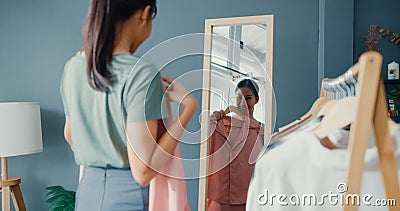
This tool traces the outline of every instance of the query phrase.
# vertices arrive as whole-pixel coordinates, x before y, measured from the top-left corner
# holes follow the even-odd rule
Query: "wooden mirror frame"
[[[266,65],[267,83],[271,83],[272,88],[273,70],[273,47],[274,15],[263,15],[259,16],[234,17],[230,18],[206,19],[205,24],[204,52],[203,69],[202,109],[202,111],[209,111],[202,114],[201,125],[200,159],[198,202],[198,211],[206,211],[207,187],[207,176],[201,176],[203,175],[207,175],[208,165],[208,161],[207,156],[209,151],[208,146],[209,122],[210,112],[209,114],[210,104],[209,106],[210,101],[211,73],[211,61],[212,37],[213,27],[224,26],[239,25],[262,24],[266,24],[267,28],[266,35]],[[266,86],[265,95],[265,123],[264,130],[265,138],[264,143],[268,143],[273,129],[271,124],[274,122],[273,107],[273,91]]]

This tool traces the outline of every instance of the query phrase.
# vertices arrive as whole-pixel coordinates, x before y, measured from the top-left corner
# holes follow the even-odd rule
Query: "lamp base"
[[[15,209],[18,211],[26,211],[26,209],[23,198],[21,190],[19,185],[21,180],[20,178],[11,178],[7,180],[0,180],[0,189],[2,192],[3,196],[2,211],[6,211],[10,210],[9,203],[10,198],[10,194],[11,194]]]
[[[2,178],[0,178],[0,189],[2,193],[2,211],[10,211],[10,194],[11,194],[14,205],[16,211],[26,211],[26,209],[23,198],[21,190],[19,185],[22,179],[18,178],[8,178],[7,165],[7,158],[2,157],[1,159],[2,167]]]

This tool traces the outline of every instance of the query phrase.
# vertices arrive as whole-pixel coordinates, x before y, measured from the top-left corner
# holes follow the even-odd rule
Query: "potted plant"
[[[370,27],[368,31],[368,33],[363,36],[364,40],[364,43],[366,47],[366,50],[379,51],[380,49],[379,44],[380,40],[381,42],[382,36],[379,31],[379,27],[376,23],[376,25],[370,25]]]
[[[389,100],[393,100],[393,101],[395,105],[395,109],[400,110],[400,88],[398,87],[397,87],[393,89],[387,94],[387,99]]]
[[[74,211],[75,203],[75,198],[76,192],[74,191],[70,191],[66,190],[61,186],[49,186],[51,187],[46,187],[47,192],[46,195],[46,203],[47,203],[49,207],[49,211]]]
[[[387,94],[387,98],[389,103],[389,112],[391,117],[395,122],[400,123],[400,114],[399,116],[400,108],[400,89],[399,87],[395,87],[397,88],[393,89],[388,93]],[[392,111],[390,111],[390,110],[394,110],[394,112]]]

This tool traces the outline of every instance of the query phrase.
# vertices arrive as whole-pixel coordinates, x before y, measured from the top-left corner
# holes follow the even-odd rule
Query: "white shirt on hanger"
[[[260,157],[256,164],[252,180],[249,187],[248,193],[246,210],[255,211],[259,210],[278,211],[325,211],[342,210],[346,199],[343,194],[337,190],[345,187],[349,157],[349,152],[345,149],[339,149],[331,150],[322,146],[311,130],[304,130],[294,134],[282,144],[277,146]],[[365,170],[363,174],[363,180],[361,184],[361,192],[358,196],[360,202],[359,211],[368,211],[387,210],[386,206],[372,206],[379,202],[376,200],[386,199],[382,176],[379,167],[378,153],[375,145],[367,148],[365,155]],[[400,162],[400,127],[391,133],[395,143],[395,154],[398,165]],[[344,141],[343,136],[337,136],[337,132],[336,136],[332,136]],[[400,202],[396,202],[398,207]]]

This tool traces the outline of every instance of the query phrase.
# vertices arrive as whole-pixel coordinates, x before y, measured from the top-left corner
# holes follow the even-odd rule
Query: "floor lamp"
[[[11,196],[16,210],[25,211],[26,209],[21,190],[19,185],[21,181],[19,177],[13,178],[8,178],[8,172],[7,157],[9,157],[37,153],[43,151],[41,127],[40,108],[39,103],[21,102],[16,103],[0,103],[0,143],[1,171],[0,189],[2,192],[2,211],[10,211],[10,194]]]

